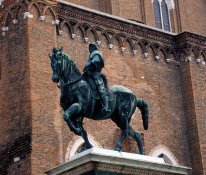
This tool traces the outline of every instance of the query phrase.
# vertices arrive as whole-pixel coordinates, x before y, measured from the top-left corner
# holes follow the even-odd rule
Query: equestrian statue
[[[85,140],[84,146],[88,149],[92,147],[88,138],[87,133],[83,127],[83,121],[84,117],[95,120],[101,120],[110,119],[122,130],[122,134],[115,147],[115,150],[120,151],[123,143],[126,138],[130,136],[136,141],[139,149],[139,154],[144,154],[141,136],[141,134],[134,131],[130,124],[131,118],[137,106],[141,112],[144,129],[148,130],[148,122],[149,112],[147,103],[143,99],[137,98],[133,92],[124,86],[116,85],[109,87],[105,75],[100,72],[104,66],[104,59],[102,53],[100,52],[97,44],[93,43],[89,45],[89,57],[82,74],[77,67],[75,63],[68,55],[64,53],[62,47],[61,49],[53,48],[52,52],[49,56],[51,61],[52,75],[52,81],[56,83],[61,91],[60,104],[64,112],[63,117],[69,128],[77,135],[81,136]]]

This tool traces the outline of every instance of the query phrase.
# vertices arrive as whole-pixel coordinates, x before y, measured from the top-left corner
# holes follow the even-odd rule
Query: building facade
[[[65,52],[73,58],[81,71],[82,71],[88,56],[88,43],[97,42],[105,58],[105,67],[103,71],[108,78],[109,86],[117,84],[129,87],[135,94],[148,102],[150,109],[149,130],[144,132],[139,110],[136,111],[131,124],[135,130],[143,133],[144,141],[144,148],[147,155],[162,157],[167,163],[192,167],[192,175],[204,175],[206,171],[206,122],[205,118],[206,108],[206,22],[206,4],[204,0],[193,1],[187,0],[181,1],[175,0],[66,0],[49,1],[45,0],[3,0],[0,6],[0,26],[1,30],[0,39],[0,115],[1,119],[0,126],[0,174],[42,174],[46,171],[67,161],[76,153],[83,143],[82,139],[76,136],[71,132],[62,118],[62,111],[59,104],[60,91],[51,80],[51,74],[50,61],[48,55],[54,47],[63,47]],[[109,149],[113,149],[121,131],[110,120],[104,121],[94,121],[85,119],[84,125],[89,135],[89,139],[94,146]],[[135,144],[132,139],[127,139],[122,150],[129,152],[138,152]]]

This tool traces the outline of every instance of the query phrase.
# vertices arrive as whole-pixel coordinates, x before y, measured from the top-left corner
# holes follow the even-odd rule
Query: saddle
[[[91,89],[91,94],[93,99],[100,100],[101,98],[95,84],[93,79],[91,77],[87,76],[85,76],[87,77],[83,79],[87,82]],[[106,90],[106,91],[108,95],[109,101],[114,101],[114,95],[109,88],[107,82],[106,78],[102,73],[101,76],[103,80]]]

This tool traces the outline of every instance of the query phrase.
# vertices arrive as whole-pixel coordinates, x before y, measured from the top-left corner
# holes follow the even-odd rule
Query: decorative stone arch
[[[73,37],[71,35],[74,34],[74,28],[72,24],[68,21],[65,20],[61,18],[60,20],[61,20],[59,27],[59,34],[61,34],[64,27],[65,25],[66,27],[70,33],[69,33],[71,37]]]
[[[179,165],[179,164],[176,157],[174,155],[168,148],[162,145],[160,145],[151,150],[151,153],[150,151],[149,156],[158,157],[160,157],[164,159],[165,163],[171,164],[174,165]]]
[[[41,17],[41,10],[37,2],[33,2],[29,4],[28,10],[29,10],[30,12],[33,7],[37,9],[39,17],[40,15]]]
[[[83,145],[84,141],[82,137],[80,137],[76,136],[75,139],[76,140],[71,141],[68,145],[65,156],[65,162],[68,162],[75,154],[79,148]],[[102,148],[102,147],[99,143],[95,141],[94,137],[92,135],[88,134],[88,138],[92,146],[95,147]]]
[[[85,35],[85,37],[88,37],[90,32],[91,33],[94,35],[95,41],[99,41],[100,40],[99,36],[97,32],[94,28],[90,27],[86,30]]]
[[[108,33],[104,31],[102,31],[100,37],[101,40],[104,36],[106,39],[107,45],[112,44],[111,38],[110,37]]]
[[[85,38],[86,34],[85,33],[84,27],[79,23],[78,23],[74,25],[74,34],[77,35],[77,31],[79,30],[80,31],[82,35],[82,39]]]

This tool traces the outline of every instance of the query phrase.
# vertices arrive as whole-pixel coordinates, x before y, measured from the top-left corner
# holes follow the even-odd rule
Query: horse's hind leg
[[[121,119],[117,118],[120,120],[117,121],[113,120],[122,131],[121,136],[115,147],[116,152],[117,151],[120,151],[123,143],[128,136],[128,120],[126,116],[127,115],[122,115]]]
[[[137,144],[139,149],[139,154],[142,154],[143,156],[144,152],[142,142],[142,138],[140,133],[134,131],[132,127],[130,125],[129,130],[129,136],[133,137]]]
[[[124,141],[128,136],[128,132],[129,131],[125,130],[124,131],[123,130],[120,138],[117,144],[116,145],[114,150],[119,151],[121,150],[122,145]]]

